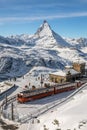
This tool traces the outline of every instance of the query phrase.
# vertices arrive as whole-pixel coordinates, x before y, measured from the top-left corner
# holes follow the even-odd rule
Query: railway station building
[[[85,74],[85,63],[79,63],[81,62],[77,63],[79,62],[75,62],[71,65],[73,66],[65,66],[65,69],[63,70],[61,70],[57,72],[51,73],[49,74],[49,78],[51,82],[60,83],[68,82],[77,80],[79,78],[83,75]]]

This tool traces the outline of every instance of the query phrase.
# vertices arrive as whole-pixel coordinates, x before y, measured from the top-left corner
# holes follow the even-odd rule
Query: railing
[[[13,86],[1,93],[0,94],[0,101],[4,99],[6,95],[9,96],[12,92],[18,88],[18,86],[14,85]]]

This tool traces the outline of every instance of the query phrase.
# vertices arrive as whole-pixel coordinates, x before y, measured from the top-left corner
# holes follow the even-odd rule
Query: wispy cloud
[[[79,1],[83,3],[83,2],[86,3],[87,3],[87,0],[78,0],[79,3]]]
[[[28,17],[1,17],[0,19],[0,23],[13,22],[23,22],[34,21],[48,19],[46,20],[57,19],[67,18],[80,17],[86,17],[87,16],[87,12],[75,12],[77,13],[73,12],[75,13],[63,13],[55,15],[39,16],[35,16],[31,17],[26,16]]]
[[[18,10],[21,11],[19,10],[23,10],[24,7],[26,9],[24,10],[29,9],[39,9],[37,8],[45,9],[57,7],[64,7],[71,6],[71,4],[61,3],[53,3],[47,4],[43,4],[39,3],[41,4],[33,4],[35,5],[29,4],[24,4],[26,5],[22,4],[17,5],[13,6],[15,5],[11,5],[9,4],[8,6],[0,4],[0,9],[9,9],[7,10],[11,9],[9,10],[16,10],[14,11]]]
[[[48,4],[38,4],[34,6],[39,7],[46,8],[55,7],[64,7],[69,5],[70,4],[62,3],[52,3]]]

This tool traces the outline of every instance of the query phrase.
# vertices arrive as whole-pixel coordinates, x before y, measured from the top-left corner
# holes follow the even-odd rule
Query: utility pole
[[[7,93],[5,96],[5,108],[7,105]]]
[[[14,120],[14,114],[13,107],[13,103],[11,103],[11,119]]]
[[[43,80],[42,73],[41,76],[41,87],[42,89]]]
[[[0,120],[1,118],[1,113],[2,115],[1,110],[1,105],[0,108]]]

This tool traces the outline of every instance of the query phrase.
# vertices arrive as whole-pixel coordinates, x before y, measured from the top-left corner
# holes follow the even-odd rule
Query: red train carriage
[[[18,94],[17,93],[17,98],[18,102],[23,103],[25,102],[34,100],[43,98],[49,96],[60,93],[65,92],[76,89],[76,88],[80,87],[83,83],[79,82],[75,83],[71,83],[63,85],[51,86],[50,86],[47,88],[41,88],[34,90],[29,90],[23,91]]]

